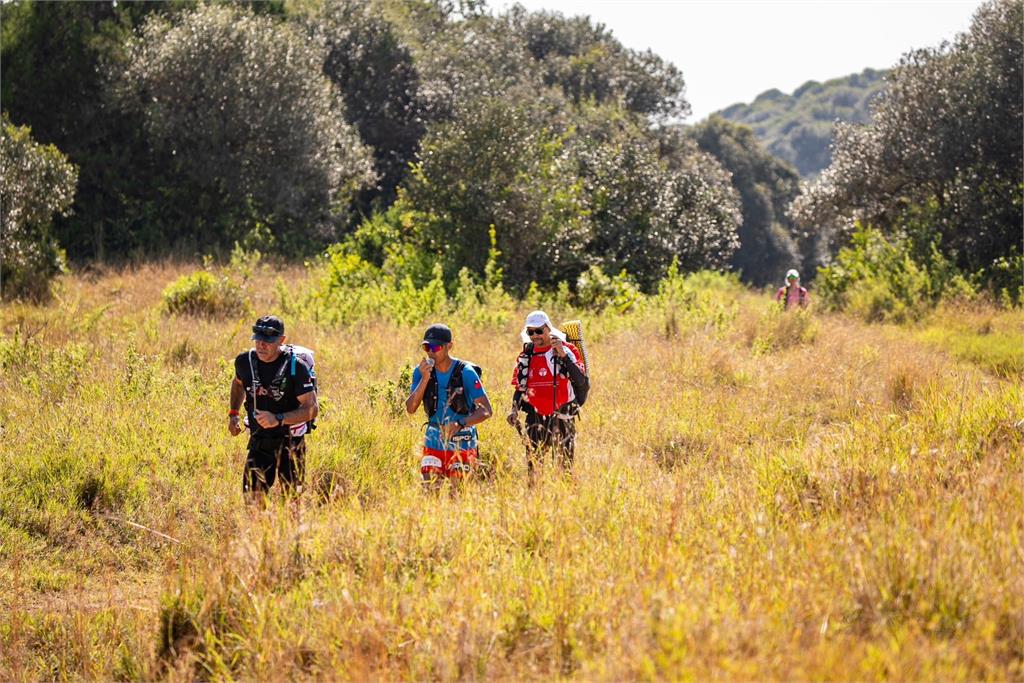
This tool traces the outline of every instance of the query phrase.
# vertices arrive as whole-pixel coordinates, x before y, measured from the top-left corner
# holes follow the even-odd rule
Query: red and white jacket
[[[513,371],[511,384],[523,392],[523,400],[529,403],[536,412],[543,416],[551,415],[560,407],[572,401],[576,396],[569,377],[562,371],[555,373],[553,346],[534,347],[533,354],[529,358],[529,367],[525,387],[520,386],[519,368],[525,354],[521,354]],[[569,356],[581,371],[585,372],[580,350],[566,341],[563,345]]]

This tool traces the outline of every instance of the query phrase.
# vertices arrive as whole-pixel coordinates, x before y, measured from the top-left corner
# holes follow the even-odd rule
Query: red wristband
[[[231,417],[235,417],[239,415],[239,411],[237,410],[232,409],[231,411],[230,409],[228,415]]]

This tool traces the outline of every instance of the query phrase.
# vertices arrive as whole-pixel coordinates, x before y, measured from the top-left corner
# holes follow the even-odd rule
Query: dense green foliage
[[[975,295],[974,287],[940,253],[933,242],[927,245],[927,251],[923,252],[908,239],[887,240],[878,230],[863,225],[854,232],[850,246],[842,248],[832,264],[820,270],[816,282],[816,290],[826,306],[836,309],[847,309],[869,321],[887,321],[900,322],[921,318],[942,299],[970,298]]]
[[[327,0],[320,11],[308,20],[308,31],[326,45],[327,53],[323,67],[325,73],[337,86],[344,100],[346,120],[357,128],[364,143],[372,150],[377,180],[373,187],[364,189],[361,208],[368,211],[371,202],[388,203],[394,200],[396,188],[404,178],[410,162],[414,160],[424,129],[424,105],[420,91],[419,76],[411,50],[402,40],[397,28],[370,5],[359,0]]]
[[[573,290],[619,274],[640,291],[652,292],[673,262],[683,273],[708,268],[739,271],[746,282],[764,286],[795,265],[808,279],[844,245],[853,219],[861,218],[912,245],[932,245],[956,268],[998,291],[1016,292],[1013,249],[1021,217],[1020,36],[1012,30],[1020,0],[995,0],[980,11],[974,28],[954,45],[910,54],[888,77],[892,88],[882,100],[883,73],[870,70],[850,78],[807,83],[789,97],[774,90],[689,129],[679,123],[689,112],[681,69],[651,53],[628,49],[592,19],[515,7],[496,14],[480,1],[304,0],[289,2],[47,3],[19,0],[2,4],[3,104],[14,124],[30,126],[39,142],[56,145],[81,171],[75,203],[52,221],[56,244],[80,264],[176,254],[225,256],[235,243],[279,256],[312,256],[341,241],[331,254],[353,255],[379,272],[420,287],[440,276],[448,296],[499,269],[510,292]],[[879,103],[869,127],[839,126],[834,163],[807,196],[802,196],[790,160],[805,177],[826,163],[835,120],[867,122],[868,101]]]
[[[0,194],[2,201],[0,244],[0,293],[5,297],[44,298],[48,295],[51,279],[64,268],[64,253],[52,233],[52,220],[55,215],[67,212],[74,198],[79,171],[54,145],[42,145],[32,140],[30,128],[12,125],[4,114],[0,134]]]
[[[288,251],[298,251],[313,237],[329,238],[335,236],[337,206],[347,207],[357,190],[371,178],[370,160],[357,135],[344,120],[344,105],[337,90],[322,73],[324,55],[292,26],[229,8],[210,5],[169,20],[150,19],[141,35],[129,44],[127,66],[119,78],[120,98],[123,108],[141,113],[150,143],[173,158],[171,169],[180,181],[175,189],[180,234],[191,234],[199,244],[224,244],[245,237],[252,227],[264,222]]]
[[[828,80],[823,83],[807,81],[788,96],[775,88],[758,95],[751,104],[736,103],[718,113],[722,118],[751,127],[758,138],[770,153],[792,164],[803,177],[813,177],[830,164],[830,146],[836,121],[851,123],[866,123],[870,117],[870,106],[885,89],[886,72],[866,68],[862,73]]]
[[[790,268],[803,266],[791,219],[786,213],[790,203],[800,193],[799,176],[789,165],[765,151],[749,128],[732,123],[718,116],[713,116],[688,131],[701,149],[716,158],[732,176],[731,181],[740,196],[742,207],[742,223],[739,230],[740,245],[730,261],[731,268],[740,271],[744,280],[759,286],[781,279],[782,274]]]
[[[684,80],[679,69],[649,51],[637,52],[624,48],[603,25],[595,24],[585,16],[565,17],[558,13],[544,11],[528,13],[520,6],[515,6],[505,18],[510,30],[521,38],[530,54],[539,65],[545,85],[559,87],[568,99],[577,105],[588,102],[598,104],[620,102],[627,110],[661,119],[685,116],[691,108],[683,96]]]
[[[457,119],[434,127],[423,142],[422,160],[414,169],[408,188],[408,201],[423,218],[416,238],[425,251],[443,260],[450,281],[463,265],[480,274],[487,256],[489,225],[496,229],[504,266],[511,281],[520,286],[534,280],[550,284],[580,269],[587,227],[572,161],[564,153],[562,136],[534,126],[532,112],[523,107],[496,101],[479,100],[466,107]]]
[[[703,152],[691,140],[678,140],[676,145],[666,146],[635,119],[608,115],[601,108],[586,110],[587,117],[580,122],[572,144],[584,190],[584,196],[593,232],[587,251],[608,273],[627,269],[645,289],[651,289],[672,262],[677,262],[686,272],[707,268],[726,268],[730,257],[738,246],[737,231],[740,223],[739,198],[730,183],[728,174],[714,158]]]
[[[72,214],[55,220],[54,234],[73,259],[103,259],[140,249],[157,254],[166,237],[159,225],[161,215],[151,204],[162,183],[162,161],[149,154],[139,120],[110,105],[105,86],[104,65],[120,63],[124,55],[124,45],[134,28],[150,14],[174,11],[185,3],[35,2],[13,2],[0,5],[2,16],[2,47],[0,51],[3,108],[14,123],[30,126],[39,142],[57,145],[80,170],[79,187]]]
[[[461,268],[483,279],[491,225],[495,228],[499,262],[509,286],[524,292],[532,282],[551,288],[599,265],[608,273],[627,269],[648,289],[675,259],[684,270],[727,266],[737,243],[738,199],[722,166],[692,143],[663,146],[658,126],[689,113],[681,71],[650,52],[629,51],[603,27],[586,18],[514,9],[493,15],[480,3],[333,0],[289,5],[171,3],[149,11],[104,2],[87,9],[53,9],[27,0],[4,8],[5,91],[15,120],[57,122],[43,129],[65,130],[70,119],[80,123],[68,152],[83,159],[83,177],[102,188],[75,207],[76,217],[58,227],[60,238],[82,260],[128,254],[155,255],[171,250],[223,254],[235,241],[285,254],[313,253],[361,224],[386,226],[417,283],[431,276],[436,261],[452,291]],[[64,31],[77,39],[54,47],[57,67],[38,94],[29,85],[50,35]],[[89,92],[70,89],[67,103],[54,94],[80,75],[88,76]],[[388,215],[413,217],[401,230]],[[104,164],[100,149],[114,158]]]
[[[856,219],[870,222],[889,234],[909,234],[919,245],[934,241],[943,255],[961,269],[971,272],[989,269],[1020,245],[1024,180],[1024,41],[1021,30],[1024,14],[1022,0],[990,0],[976,12],[969,31],[957,37],[954,44],[909,52],[889,75],[890,89],[875,107],[870,125],[845,125],[838,128],[833,162],[806,194],[794,201],[793,212],[802,225],[819,229],[824,240],[841,234]]]

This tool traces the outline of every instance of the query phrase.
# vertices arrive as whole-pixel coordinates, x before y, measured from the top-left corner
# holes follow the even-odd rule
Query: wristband
[[[237,410],[232,409],[228,412],[229,417],[235,417],[239,416],[239,411]]]

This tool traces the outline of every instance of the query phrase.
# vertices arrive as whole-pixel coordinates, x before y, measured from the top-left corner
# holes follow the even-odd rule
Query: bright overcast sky
[[[889,68],[909,49],[934,46],[968,29],[978,0],[518,0],[528,10],[555,10],[567,15],[584,14],[605,25],[626,47],[641,50],[648,48],[682,70],[686,84],[686,96],[694,111],[688,122],[694,122],[735,102],[750,102],[761,92],[775,87],[788,94],[808,80],[822,81],[872,68]],[[488,4],[497,13],[516,3],[506,0],[491,0]]]

